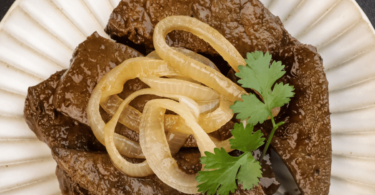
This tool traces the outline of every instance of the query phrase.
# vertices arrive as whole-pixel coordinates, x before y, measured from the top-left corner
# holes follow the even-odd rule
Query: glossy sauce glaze
[[[153,48],[152,38],[154,26],[165,17],[173,15],[182,15],[194,17],[208,24],[217,30],[233,44],[244,58],[247,52],[259,51],[268,52],[273,55],[273,60],[283,61],[287,74],[277,82],[289,83],[295,87],[296,96],[292,99],[289,105],[284,106],[276,120],[285,120],[286,124],[277,131],[272,143],[273,147],[287,165],[302,193],[312,195],[323,195],[329,193],[331,165],[331,141],[328,93],[328,83],[323,70],[322,60],[315,47],[301,44],[286,31],[279,18],[273,15],[257,0],[220,0],[216,1],[204,0],[173,0],[169,1],[159,0],[122,0],[119,5],[113,12],[106,28],[106,32],[113,37],[129,40],[148,51]],[[166,38],[167,43],[172,46],[186,48],[213,57],[217,56],[216,52],[204,41],[188,32],[172,31]],[[258,126],[267,136],[271,129],[270,122]],[[228,78],[236,79],[233,73]]]
[[[99,65],[91,63],[99,58],[103,61],[111,61],[112,56],[107,56],[108,60],[99,55],[93,55],[101,50],[101,43],[106,42],[107,47],[111,48],[118,43],[108,41],[94,34],[78,47],[76,51],[79,55],[74,55],[72,59],[72,65],[68,71],[64,70],[53,75],[48,79],[34,87],[30,87],[25,106],[25,116],[30,128],[34,131],[41,141],[45,142],[53,150],[54,158],[59,163],[56,171],[60,184],[60,188],[64,194],[136,194],[183,194],[164,184],[155,176],[144,178],[132,178],[118,171],[111,163],[104,147],[96,139],[89,126],[76,120],[76,116],[85,116],[84,112],[77,114],[79,110],[86,110],[85,106],[77,103],[87,101],[86,94],[90,95],[90,79],[97,81],[97,77],[90,75],[86,76],[91,68],[98,68]],[[183,149],[174,156],[181,170],[190,174],[197,173],[201,168],[199,151],[194,144],[190,148]],[[81,109],[65,113],[61,112],[56,108],[54,98],[67,95],[56,90],[67,89],[67,93],[71,95],[68,100],[75,103],[70,105]],[[140,89],[149,87],[138,79],[128,80],[124,85],[124,91],[118,95],[123,98]],[[234,123],[230,121],[211,135],[220,140],[230,138],[230,131],[233,127]],[[119,123],[116,128],[116,133],[123,135],[135,141],[139,141],[139,134],[124,126]],[[156,96],[144,95],[132,101],[131,105],[142,112],[144,106],[149,100],[159,98]],[[249,194],[263,194],[263,190],[257,187],[251,191],[244,191],[240,188],[234,193]],[[111,117],[104,110],[100,109],[103,120],[107,123]],[[120,46],[111,50],[118,53],[125,51]],[[86,77],[81,82],[75,82],[77,77]],[[143,160],[126,158],[132,162],[139,162]],[[67,74],[67,72],[74,72],[74,74]],[[127,52],[132,51],[129,47]],[[190,141],[195,144],[194,139]]]
[[[245,53],[257,50],[271,53],[274,60],[281,60],[286,66],[286,75],[277,82],[294,84],[296,95],[288,105],[284,106],[276,120],[287,121],[276,133],[272,146],[285,162],[295,179],[301,191],[306,194],[328,194],[330,176],[331,150],[330,123],[328,105],[328,84],[323,69],[322,60],[314,47],[302,44],[288,34],[278,17],[273,16],[258,0],[223,0],[219,1],[199,0],[174,0],[170,1],[156,0],[123,0],[112,14],[106,30],[113,37],[117,37],[121,40],[126,40],[141,49],[144,55],[152,50],[152,35],[155,24],[162,19],[171,15],[186,15],[194,17],[211,25],[227,38],[245,58]],[[70,187],[75,184],[93,194],[181,194],[164,184],[155,176],[144,178],[131,178],[119,172],[112,164],[102,145],[95,139],[87,122],[86,106],[92,90],[103,75],[126,59],[143,55],[133,49],[105,39],[94,33],[83,43],[78,46],[71,61],[71,68],[66,72],[59,72],[44,82],[30,89],[25,105],[25,116],[28,124],[38,137],[52,148],[54,156],[59,165],[58,172],[60,183],[70,180]],[[220,65],[222,73],[226,74],[229,68],[224,68],[226,64],[209,45],[197,37],[187,32],[174,31],[167,36],[167,41],[170,45],[183,47],[202,53]],[[189,174],[197,171],[199,157],[194,148],[181,150],[175,157],[180,168]],[[123,93],[119,94],[123,99],[133,92],[148,86],[135,79],[125,83]],[[130,104],[141,112],[146,102],[157,97],[145,95],[135,100]],[[139,135],[119,124],[115,131],[136,141]],[[257,187],[251,191],[244,191],[240,188],[233,194],[260,194],[271,193],[267,188],[261,189]],[[221,138],[227,137],[232,124],[228,123],[222,129],[211,135]],[[277,185],[277,181],[266,175],[261,179],[263,187]],[[272,125],[267,122],[256,127],[267,135]],[[266,169],[268,162],[262,162],[264,173],[274,174]],[[194,139],[190,138],[185,146],[194,147]],[[108,121],[110,117],[102,110],[102,118]],[[233,71],[228,73],[229,78],[236,80]],[[80,194],[74,190],[66,194]]]
[[[59,80],[65,71],[61,71],[54,74],[48,79],[37,85],[28,89],[28,94],[25,103],[25,108],[24,112],[26,121],[31,130],[36,134],[39,139],[47,144],[50,148],[57,147],[67,148],[85,151],[105,151],[105,148],[97,141],[90,128],[55,110],[52,102],[54,95],[53,95],[58,84]]]
[[[59,184],[62,194],[67,195],[87,195],[89,194],[87,190],[79,186],[80,185],[76,183],[72,181],[72,180],[64,170],[58,165],[57,165],[55,174],[59,179]]]
[[[143,56],[139,52],[125,45],[115,43],[112,41],[101,37],[95,32],[76,48],[72,58],[70,67],[60,80],[59,84],[54,95],[53,102],[55,109],[84,124],[89,125],[88,122],[86,109],[90,95],[96,85],[105,74],[125,60],[131,58]]]

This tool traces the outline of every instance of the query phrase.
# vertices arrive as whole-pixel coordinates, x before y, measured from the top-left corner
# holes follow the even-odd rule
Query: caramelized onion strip
[[[165,18],[158,23],[155,28],[153,38],[155,49],[159,56],[182,74],[186,76],[202,83],[228,98],[231,101],[241,100],[241,94],[246,94],[245,90],[217,71],[208,67],[202,63],[189,57],[184,54],[174,50],[166,44],[165,39],[168,33],[174,30],[182,30],[190,32],[206,41],[238,72],[238,65],[245,65],[246,63],[242,57],[230,42],[217,31],[208,25],[196,19],[185,16],[174,16]]]
[[[119,152],[116,148],[114,140],[114,134],[115,134],[114,130],[117,124],[117,120],[113,120],[113,117],[105,126],[104,128],[105,142],[106,149],[111,159],[114,166],[127,175],[133,177],[146,177],[146,176],[154,174],[153,170],[150,167],[147,161],[148,160],[146,160],[141,163],[132,163],[123,158]]]
[[[187,140],[190,135],[190,134],[181,133],[177,132],[168,132],[166,136],[167,137],[167,141],[169,145],[170,151],[172,155],[177,153],[181,147],[185,144]],[[165,120],[165,118],[163,119]],[[164,122],[165,125],[165,121]]]
[[[119,119],[119,122],[127,127],[132,130],[138,133],[139,131],[139,126],[142,114],[142,113],[133,107],[129,105],[128,105],[123,110]],[[108,101],[100,104],[103,109],[110,115],[113,116],[123,101],[124,100],[119,97],[120,96],[114,95],[108,99]],[[175,115],[166,115],[165,118],[165,128],[169,131],[175,125],[179,118],[179,116]],[[198,102],[199,107],[200,111],[210,107],[214,107],[215,105],[214,103],[210,103],[210,101],[206,102],[202,103]],[[212,102],[214,101],[213,99]]]
[[[178,52],[182,53],[187,56],[204,64],[220,72],[220,71],[217,67],[212,61],[205,57],[197,53],[190,50],[184,48],[172,47],[170,47],[174,50]],[[155,59],[161,59],[159,55],[158,55],[156,51],[154,51],[147,55],[147,57]]]
[[[201,84],[201,83],[190,78],[182,76],[168,76],[167,78],[175,79],[191,82],[192,83]]]
[[[203,86],[199,84],[183,80],[175,79],[158,78],[156,77],[150,78],[141,77],[140,79],[149,86],[153,89],[154,89],[161,92],[171,94],[176,94],[185,96],[197,101],[202,101],[218,99],[219,98],[219,94],[210,88]]]
[[[201,114],[198,120],[198,124],[208,133],[214,132],[220,128],[233,118],[233,111],[229,108],[232,104],[232,102],[228,100],[223,96],[221,96],[219,105],[220,104],[218,108],[212,112],[204,113],[206,114]]]
[[[114,138],[115,132],[115,128],[123,111],[123,109],[127,107],[129,103],[137,97],[141,95],[148,94],[152,94],[157,95],[161,97],[164,97],[178,100],[181,99],[187,99],[189,98],[178,95],[166,94],[156,91],[152,89],[148,88],[149,89],[143,89],[135,92],[130,95],[120,104],[115,113],[109,122],[105,125],[104,129],[105,145],[108,153],[113,163],[118,169],[122,171],[128,175],[136,177],[143,177],[149,175],[153,173],[146,161],[140,164],[134,164],[129,162],[121,156],[115,145]],[[168,146],[168,151],[178,152],[178,151],[183,144],[179,143],[172,139]],[[188,108],[189,104],[184,103],[184,107],[190,114],[190,110]],[[176,139],[180,139],[179,137],[175,137]],[[172,100],[168,101],[176,102]],[[163,120],[160,122],[164,122],[164,118]],[[190,131],[186,133],[191,133]],[[140,149],[142,153],[142,149],[140,148]],[[165,132],[164,135],[165,138]]]
[[[206,101],[199,101],[197,102],[200,113],[198,120],[203,129],[209,133],[215,131],[225,124],[233,117],[233,113],[229,108],[230,102],[221,96],[221,102],[219,99]],[[142,114],[142,113],[137,110],[133,107],[129,105],[127,105],[122,112],[122,113],[118,121],[135,132],[139,132],[139,126]],[[178,132],[183,133],[187,133],[183,119],[176,115],[165,115],[165,127],[166,131]],[[114,95],[109,98],[107,102],[101,103],[102,108],[109,114],[113,116],[123,101],[121,98],[116,95]],[[139,93],[139,95],[151,94],[163,97],[172,97],[159,92],[154,90],[150,90],[146,93]],[[178,100],[182,97],[178,96],[174,96],[174,100]],[[182,120],[179,122],[177,121]]]
[[[152,89],[143,89],[133,93],[126,98],[120,105],[110,121],[105,125],[104,129],[105,145],[108,153],[111,158],[113,163],[118,169],[122,171],[128,175],[135,177],[143,177],[149,175],[153,173],[146,161],[142,163],[138,164],[134,164],[129,162],[123,158],[115,146],[114,138],[115,132],[115,128],[124,108],[126,108],[131,101],[140,95],[148,94],[152,94],[157,95],[161,97],[165,97],[174,99],[178,99],[185,102],[181,104],[184,105],[185,110],[191,114],[191,111],[189,110],[190,104],[186,103],[186,102],[190,102],[187,97],[185,97],[178,95],[164,94],[160,92],[156,91]],[[182,138],[189,135],[180,135],[169,140],[171,141],[168,146],[168,151],[178,152],[178,151],[183,144],[177,141]],[[194,105],[190,106],[194,108]],[[194,109],[198,111],[198,108]],[[160,122],[164,122],[164,118],[163,120]],[[168,100],[174,102],[176,101]],[[164,123],[163,126],[164,131]],[[193,119],[196,120],[196,118]]]
[[[181,170],[179,168],[169,149],[166,137],[164,131],[163,121],[165,112],[166,109],[171,110],[181,116],[192,131],[193,136],[197,141],[198,146],[202,156],[203,156],[205,151],[213,152],[215,145],[209,137],[196,122],[193,115],[189,111],[187,108],[179,103],[169,100],[160,99],[158,100],[151,100],[146,104],[142,118],[140,128],[140,144],[147,160],[148,160],[150,166],[159,179],[168,185],[182,192],[189,194],[193,194],[198,193],[197,187],[198,183],[195,179],[196,174],[187,174]]]
[[[201,114],[200,115],[197,122],[200,126],[206,133],[210,133],[216,131],[224,125],[233,118],[233,113],[229,106],[233,103],[229,101],[224,97],[222,95],[220,98],[220,104],[218,108],[212,112]],[[187,129],[186,123],[184,119],[180,117],[176,124],[175,124],[171,130],[174,132],[186,133],[190,131],[188,127]]]
[[[216,100],[201,101],[197,101],[199,108],[201,114],[205,114],[206,113],[211,112],[216,109],[218,108],[220,101],[219,99],[214,99]]]
[[[139,127],[140,119],[142,115],[142,113],[133,107],[129,105],[128,106],[124,108],[119,119],[119,122],[135,132],[139,132]],[[123,99],[122,99],[116,95],[112,95],[114,96],[110,96],[107,102],[104,102],[100,104],[103,109],[110,115],[113,116],[116,112],[121,103],[122,103]]]
[[[105,75],[103,77],[97,85],[91,95],[88,105],[88,118],[90,126],[99,142],[105,145],[104,134],[104,128],[105,124],[100,114],[99,109],[100,102],[107,102],[110,96],[121,92],[123,88],[123,84],[128,80],[133,79],[139,76],[153,76],[176,75],[177,73],[165,62],[161,60],[154,60],[147,58],[134,58],[125,61],[121,64],[113,69]],[[139,146],[139,144],[123,136],[114,133],[114,143],[121,154],[131,158],[145,158]]]

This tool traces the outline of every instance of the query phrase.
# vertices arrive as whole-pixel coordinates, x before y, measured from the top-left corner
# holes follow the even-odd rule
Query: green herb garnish
[[[244,88],[250,88],[258,92],[263,97],[264,103],[257,98],[255,94],[242,95],[242,101],[237,101],[231,107],[234,113],[238,113],[237,118],[243,120],[249,119],[246,121],[251,124],[263,123],[269,116],[272,116],[271,109],[276,107],[280,107],[289,102],[294,95],[293,91],[295,87],[287,85],[282,85],[284,83],[276,84],[272,92],[271,89],[275,82],[285,74],[284,67],[280,62],[273,62],[271,66],[269,66],[272,56],[267,53],[263,56],[263,52],[256,52],[252,53],[248,53],[246,60],[247,66],[239,66],[240,72],[235,75],[242,79],[238,81]]]
[[[234,129],[232,132],[234,139],[230,139],[231,148],[244,152],[241,156],[237,157],[230,156],[223,147],[221,150],[217,148],[214,149],[215,155],[209,152],[205,152],[206,156],[201,158],[201,163],[205,165],[205,170],[211,170],[209,171],[200,171],[196,179],[201,183],[198,187],[200,192],[207,192],[208,195],[213,194],[217,191],[217,194],[229,194],[229,192],[234,192],[237,188],[236,179],[238,179],[238,184],[243,183],[244,189],[252,189],[253,185],[259,184],[259,178],[262,177],[262,173],[260,165],[258,161],[254,159],[251,152],[264,144],[264,140],[263,135],[259,130],[253,134],[253,125],[247,124],[246,130],[242,124],[235,124]]]
[[[242,124],[235,124],[234,128],[231,133],[235,138],[229,140],[232,148],[244,152],[240,157],[232,157],[223,149],[219,149],[215,148],[214,153],[205,152],[206,156],[201,158],[201,163],[205,165],[204,171],[200,171],[197,177],[199,192],[210,194],[226,195],[230,192],[234,192],[237,188],[237,184],[243,184],[243,189],[250,190],[259,183],[259,179],[262,175],[261,167],[258,161],[253,157],[251,152],[264,144],[263,134],[259,131],[253,133],[253,129],[256,124],[264,122],[270,115],[273,126],[271,133],[268,139],[260,160],[261,161],[268,148],[274,134],[277,128],[285,122],[280,122],[276,124],[271,111],[272,108],[280,107],[289,102],[294,95],[294,87],[287,84],[280,83],[274,85],[275,82],[285,74],[284,67],[280,62],[274,62],[270,65],[272,56],[269,53],[257,52],[247,53],[246,66],[239,66],[239,72],[235,75],[242,79],[237,82],[243,87],[252,89],[262,96],[263,101],[259,100],[255,94],[242,95],[242,101],[236,101],[231,107],[234,113],[238,113],[237,118],[243,120],[247,120],[248,125],[244,128]]]

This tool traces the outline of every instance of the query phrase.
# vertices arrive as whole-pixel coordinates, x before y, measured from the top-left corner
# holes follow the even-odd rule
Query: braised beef
[[[134,78],[136,79],[129,80],[124,84],[124,88],[122,92],[119,94],[118,95],[120,98],[125,99],[130,95],[135,92],[139,90],[149,88],[149,86],[143,82],[138,78]]]
[[[284,48],[278,54],[274,55],[274,60],[280,60],[287,66],[285,67],[287,74],[279,82],[288,83],[295,87],[295,97],[291,99],[289,104],[281,108],[280,114],[275,118],[276,122],[285,121],[286,123],[277,130],[274,138],[271,144],[275,150],[285,162],[295,179],[298,186],[304,194],[328,194],[330,184],[331,166],[331,157],[332,153],[331,144],[330,119],[328,96],[328,82],[324,73],[322,64],[322,60],[315,47],[303,45],[297,45]],[[271,129],[272,124],[269,121],[258,127],[268,136]]]
[[[24,115],[29,128],[36,134],[39,139],[44,142],[50,147],[58,147],[89,151],[105,151],[105,148],[97,140],[89,127],[80,123],[61,113],[56,111],[52,103],[54,93],[60,78],[64,73],[66,71],[61,71],[54,74],[48,79],[37,85],[28,89],[28,94],[25,103]]]
[[[115,43],[112,41],[104,38],[95,32],[87,38],[87,40],[80,44],[75,51],[71,60],[71,66],[61,79],[58,87],[56,90],[53,100],[53,104],[57,110],[84,124],[89,125],[88,122],[86,109],[91,93],[96,85],[103,76],[112,69],[127,59],[135,57],[140,57],[143,55],[128,46]]]
[[[58,179],[60,188],[63,195],[87,195],[89,194],[87,190],[83,188],[76,183],[72,181],[72,180],[62,168],[58,165],[57,164],[56,171],[57,172],[55,172]]]
[[[231,130],[234,128],[234,124],[236,124],[232,121],[227,122],[224,126],[223,126],[216,131],[213,132],[209,134],[210,136],[214,137],[219,140],[224,140],[228,139],[233,136],[232,135],[230,131]]]
[[[70,150],[59,148],[55,148],[52,152],[55,159],[60,166],[66,171],[73,181],[77,183],[84,188],[87,189],[90,194],[95,195],[102,195],[137,194],[141,195],[148,194],[180,194],[179,192],[168,186],[159,180],[155,175],[144,178],[135,178],[127,176],[114,167],[108,155],[107,154],[83,152],[75,150]]]
[[[117,37],[123,37],[130,40],[136,44],[143,45],[147,48],[153,48],[152,36],[155,25],[165,17],[175,15],[182,15],[194,17],[208,24],[217,30],[227,38],[239,51],[243,55],[250,51],[259,50],[261,51],[278,52],[279,48],[293,43],[296,40],[287,34],[279,18],[273,15],[257,0],[244,0],[240,1],[226,0],[140,0],[122,0],[112,13],[105,30],[110,36]],[[204,41],[189,33],[181,31],[172,31],[166,38],[168,44],[173,46],[186,48],[198,52],[210,54],[217,54],[215,50]]]
[[[131,194],[147,195],[158,194],[175,195],[184,194],[170,187],[162,182],[154,175],[142,178],[135,178],[127,176],[114,167],[108,155],[100,153],[85,152],[60,148],[54,148],[52,151],[53,156],[57,162],[59,166],[63,168],[74,182],[88,190],[89,194],[96,195],[101,195],[105,194],[108,195]],[[262,189],[257,185],[252,191],[244,191],[241,187],[232,194],[257,195],[264,195]]]
[[[128,138],[136,142],[139,142],[139,133],[136,132],[123,125],[119,123],[116,125],[115,132]]]
[[[198,147],[197,143],[193,136],[191,135],[190,135],[183,146],[183,147],[187,148]]]
[[[277,130],[271,144],[275,150],[281,157],[288,167],[301,191],[305,194],[327,194],[330,186],[331,162],[331,155],[332,151],[331,146],[330,118],[328,96],[328,82],[325,75],[322,64],[322,60],[315,47],[307,45],[297,45],[283,48],[279,53],[273,55],[273,60],[282,61],[285,66],[286,75],[277,82],[289,83],[295,87],[295,97],[291,99],[288,105],[282,107],[279,115],[275,118],[276,122],[285,121],[286,123]],[[267,121],[263,124],[258,126],[254,129],[261,129],[267,137],[272,127],[271,121]],[[232,69],[227,76],[234,81],[238,80]]]
[[[328,194],[330,183],[331,161],[331,141],[328,93],[328,82],[325,76],[321,57],[313,46],[301,44],[286,31],[279,18],[270,13],[259,0],[244,0],[240,1],[226,0],[144,0],[140,1],[132,0],[122,0],[113,12],[105,30],[111,36],[129,40],[139,45],[143,45],[148,49],[153,48],[152,40],[153,30],[156,24],[165,17],[175,15],[182,15],[194,17],[210,25],[226,37],[244,57],[247,52],[259,51],[268,52],[273,55],[273,60],[279,60],[285,65],[286,75],[277,82],[294,84],[296,95],[289,104],[283,107],[276,121],[286,120],[286,124],[277,130],[272,146],[285,162],[293,175],[302,193],[312,195],[319,195]],[[170,46],[182,47],[211,56],[218,55],[207,43],[188,32],[173,31],[167,35],[166,41]],[[258,127],[267,135],[272,128],[269,121]],[[192,145],[194,140],[190,139],[188,143]],[[232,78],[236,79],[232,73]]]
[[[187,149],[182,149],[173,157],[175,158],[180,169],[189,174],[194,174],[201,170],[202,166],[200,163],[200,159],[201,155],[198,149],[199,148],[185,148]]]

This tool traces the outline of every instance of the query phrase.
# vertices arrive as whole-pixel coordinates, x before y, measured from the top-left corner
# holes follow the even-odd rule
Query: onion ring
[[[227,100],[224,96],[221,96],[219,106],[215,111],[203,114],[201,114],[198,120],[198,124],[205,130],[205,132],[209,133],[213,132],[217,130],[223,126],[229,121],[233,118],[233,112],[230,108],[230,107],[233,103],[232,102]]]
[[[194,83],[183,80],[176,79],[156,78],[147,78],[141,77],[140,80],[145,83],[153,89],[157,90],[158,91],[170,94],[176,94],[185,96],[197,101],[202,101],[218,99],[219,97],[218,93],[213,90],[210,88]]]
[[[140,120],[142,113],[133,107],[129,105],[122,111],[122,113],[119,119],[119,122],[135,132],[139,132],[139,128]],[[123,100],[119,97],[116,95],[114,95],[109,97],[108,101],[100,104],[103,109],[110,115],[113,116],[116,112],[116,111]]]
[[[215,105],[210,107],[216,107],[216,104],[219,103],[219,107],[215,110],[211,112],[202,113],[198,118],[198,124],[208,133],[214,132],[220,128],[233,118],[233,112],[229,107],[232,103],[221,96],[220,100],[213,100]],[[139,127],[140,119],[142,115],[139,111],[132,107],[127,105],[122,112],[119,122],[123,124],[134,131],[139,132]],[[174,115],[165,115],[165,127],[166,131],[176,132],[188,134],[190,131],[186,126],[185,121],[181,117]],[[111,107],[107,106],[106,103],[101,103],[101,105],[110,115],[114,115],[114,114],[119,107],[123,100],[117,96],[112,96],[108,99],[111,101]],[[143,89],[142,92],[137,91],[137,96],[141,95],[150,94],[173,99],[178,100],[183,96],[176,95],[172,96],[168,94],[165,94],[155,90],[149,89]],[[206,104],[212,104],[211,100],[204,102],[197,102],[199,106],[199,110],[205,110],[201,107],[205,107]]]
[[[190,175],[182,172],[171,155],[177,152],[191,133],[195,138],[202,156],[205,151],[213,152],[215,147],[222,147],[229,151],[231,150],[229,140],[219,141],[214,138],[210,138],[207,133],[217,130],[234,116],[229,106],[236,100],[241,100],[241,95],[247,94],[245,90],[237,85],[217,71],[217,67],[208,59],[191,51],[175,48],[170,48],[165,42],[166,35],[173,30],[184,30],[192,33],[207,41],[213,48],[217,50],[236,72],[238,72],[238,65],[244,65],[245,61],[235,48],[218,32],[208,25],[190,17],[180,16],[166,17],[156,25],[154,33],[154,44],[156,52],[145,58],[134,58],[125,61],[105,75],[96,86],[90,98],[88,109],[88,119],[95,135],[100,142],[104,144],[115,166],[129,176],[138,177],[144,177],[154,173],[165,183],[184,193],[198,193],[195,175]],[[122,91],[125,81],[138,77],[152,88],[140,90],[132,94],[121,102],[116,95]],[[138,112],[128,104],[136,97],[144,94],[152,94],[180,101],[162,99],[149,101],[145,106],[144,114]],[[140,138],[139,144],[115,133],[115,128],[119,120],[134,129],[139,130]],[[101,118],[99,111],[100,104],[108,112],[113,114],[112,118],[106,125]],[[121,154],[134,158],[146,158],[147,160],[138,164],[131,163],[122,158]],[[198,103],[193,100],[216,102],[215,106],[211,105],[201,109]],[[165,113],[166,109],[176,112],[179,116],[166,120]],[[216,100],[220,97],[220,106],[215,110],[209,113],[218,104]],[[165,127],[172,129],[168,133],[168,142],[165,133]],[[164,79],[160,76],[169,76],[181,79]],[[186,81],[200,82],[209,87]],[[279,113],[279,108],[274,110],[272,114]],[[194,92],[185,90],[194,88]],[[160,57],[164,60],[154,60]]]
[[[174,50],[166,44],[165,39],[168,33],[174,30],[182,30],[190,32],[208,42],[232,67],[238,73],[238,65],[245,65],[246,63],[242,57],[230,42],[217,31],[208,25],[194,18],[183,16],[173,16],[165,18],[158,23],[155,28],[153,38],[154,47],[159,56],[182,74],[206,85],[223,95],[232,101],[240,100],[242,94],[247,94],[245,90],[223,75],[219,72],[213,69],[208,67],[202,63]]]
[[[108,153],[114,165],[120,170],[128,175],[135,177],[143,177],[154,173],[148,165],[147,160],[139,164],[135,164],[131,163],[124,159],[116,148],[114,137],[115,133],[115,128],[124,108],[128,106],[129,103],[139,95],[150,94],[155,94],[164,97],[175,99],[177,100],[182,99],[188,99],[187,97],[179,96],[181,95],[164,94],[160,92],[147,88],[149,89],[143,89],[135,92],[130,95],[121,103],[116,112],[108,123],[104,126],[104,133],[105,145]],[[170,147],[182,147],[183,144],[175,144],[171,143],[168,147],[168,152],[169,150],[176,152],[181,148],[169,148]],[[182,104],[187,111],[191,114],[186,104]],[[140,150],[142,153],[142,150],[137,142],[137,146]],[[162,124],[163,128],[164,131],[164,124]],[[188,134],[192,133],[189,130]],[[168,101],[176,102],[172,100]],[[164,123],[164,117],[162,121]],[[164,135],[165,138],[165,132]]]
[[[125,61],[121,64],[113,69],[105,75],[103,77],[92,92],[88,105],[88,120],[94,134],[98,141],[105,145],[104,134],[104,128],[105,124],[99,112],[99,104],[108,101],[110,96],[121,92],[123,88],[123,83],[138,76],[147,76],[151,75],[156,76],[173,75],[177,74],[167,63],[161,60],[154,60],[147,58],[134,58]],[[139,148],[139,144],[123,136],[114,133],[114,143],[121,154],[133,158],[145,158],[142,152]]]
[[[189,57],[202,63],[220,72],[220,71],[217,67],[212,61],[205,57],[199,54],[187,49],[183,48],[175,47],[171,47],[172,49],[176,51],[184,54]],[[152,52],[145,57],[148,57],[154,59],[163,59],[156,53],[158,52],[154,51]]]
[[[182,192],[190,194],[198,193],[197,185],[198,185],[197,181],[195,180],[196,174],[187,174],[180,170],[175,160],[174,160],[168,147],[166,138],[164,132],[163,122],[165,109],[172,110],[181,116],[192,131],[194,137],[197,141],[198,146],[202,156],[204,156],[204,151],[212,152],[216,146],[209,137],[197,123],[193,116],[185,106],[171,100],[157,99],[159,100],[151,100],[146,104],[140,127],[140,144],[147,160],[149,161],[149,165],[158,177],[161,180],[168,185]]]
[[[177,153],[182,146],[186,143],[186,141],[190,135],[191,134],[187,134],[175,132],[168,132],[166,136],[167,140],[169,145],[170,151],[172,155]],[[165,125],[165,122],[164,123]]]

